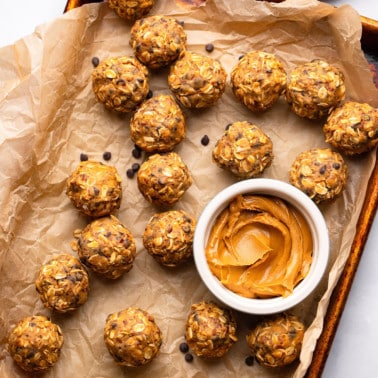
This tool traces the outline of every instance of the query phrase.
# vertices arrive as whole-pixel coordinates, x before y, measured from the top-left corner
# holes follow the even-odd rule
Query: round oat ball
[[[356,155],[370,151],[378,144],[378,110],[366,103],[361,103],[349,101],[338,107],[331,112],[323,128],[326,142],[330,144],[341,152],[347,155]]]
[[[159,15],[154,15],[137,20],[132,27],[130,33],[130,39],[129,43],[132,48],[137,59],[151,69],[159,69],[168,66],[177,59],[186,48],[187,37],[183,27],[175,18],[169,16]]]
[[[58,325],[52,322],[46,316],[31,316],[25,318],[18,322],[9,335],[7,349],[16,364],[25,371],[31,373],[36,373],[45,371],[55,365],[59,358],[61,349],[63,345],[64,341],[61,329]]]
[[[136,256],[136,247],[134,239],[131,233],[116,217],[111,215],[111,216],[99,218],[94,220],[83,229],[75,230],[74,235],[76,239],[72,244],[72,248],[77,252],[82,263],[99,275],[109,279],[116,279],[132,269],[134,260]]]
[[[198,53],[186,51],[170,68],[168,79],[168,86],[180,104],[187,108],[205,108],[214,105],[221,97],[225,90],[226,84],[227,74],[220,62],[207,56]]]
[[[147,15],[150,11],[154,5],[155,0],[108,0],[107,2],[109,7],[114,10],[117,15],[124,19],[130,21],[134,21],[143,17]]]
[[[222,136],[215,144],[212,154],[213,161],[221,168],[226,170],[241,178],[251,178],[260,175],[266,168],[270,166],[273,160],[273,145],[271,139],[258,127],[247,121],[240,121],[229,125]]]
[[[230,309],[221,307],[214,303],[204,301],[192,305],[186,324],[186,330],[185,335],[187,344],[198,357],[210,359],[223,357],[231,348],[237,340],[236,333],[237,325],[235,317],[233,313]]]
[[[101,162],[88,160],[82,161],[69,177],[66,184],[66,194],[76,208],[82,213],[91,217],[100,217],[108,215],[119,209],[122,197],[122,193],[121,178],[115,167],[106,165]]]
[[[148,69],[134,57],[125,56],[123,57],[111,57],[101,61],[92,73],[92,87],[95,95],[98,101],[104,104],[107,109],[122,113],[126,113],[135,110],[138,105],[142,103],[147,96],[149,91],[149,76]]]
[[[249,347],[252,353],[260,364],[269,367],[282,367],[287,365],[298,359],[301,350],[305,327],[301,320],[297,317],[293,315],[283,313],[266,319],[259,322],[254,329],[249,332],[246,338]]]
[[[174,147],[184,139],[186,134],[186,124],[184,115],[173,96],[162,94],[153,97],[145,101],[137,110],[133,115],[130,121],[130,136],[134,143],[141,149],[148,152],[167,152],[172,151]]]
[[[289,75],[286,93],[286,99],[292,111],[296,114],[301,117],[312,119],[319,119],[325,116],[345,98],[345,93],[344,74],[337,68],[321,60],[313,60],[313,61],[298,65],[293,69]]]
[[[242,57],[231,72],[231,84],[233,92],[238,99],[240,101],[253,112],[261,112],[271,108],[285,90],[287,76],[283,64],[275,55],[261,51],[251,51]]]
[[[341,194],[346,184],[348,172],[346,163],[340,154],[328,148],[316,148],[300,153],[295,159],[290,170],[290,183],[308,195],[314,202],[318,204],[326,201],[330,201]]]
[[[188,168],[179,155],[173,151],[165,154],[155,154],[150,156],[141,166],[137,174],[137,183],[140,191],[147,201],[155,205],[162,206],[171,206],[178,202],[192,183],[192,178]]]
[[[158,262],[165,266],[174,267],[186,261],[192,257],[192,246],[196,222],[189,214],[182,210],[173,210],[154,214],[150,219],[144,231],[143,238],[143,244],[149,254]]]
[[[107,316],[104,332],[104,338],[107,349],[117,364],[130,367],[136,367],[148,364],[158,355],[162,342],[162,334],[159,328],[155,322],[154,317],[146,311],[136,307],[131,307]]]
[[[43,304],[47,308],[61,313],[65,313],[73,311],[77,309],[87,301],[89,290],[89,277],[84,267],[77,258],[68,254],[61,254],[55,256],[46,263],[41,266],[36,281],[36,289]]]

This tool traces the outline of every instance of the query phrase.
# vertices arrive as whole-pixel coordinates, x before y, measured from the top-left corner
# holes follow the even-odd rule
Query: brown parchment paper
[[[258,318],[237,313],[239,341],[223,359],[211,363],[197,358],[189,365],[177,348],[184,339],[184,328],[190,305],[197,301],[214,299],[202,283],[192,262],[175,270],[168,270],[158,265],[143,249],[141,235],[150,216],[158,210],[147,203],[137,189],[136,179],[127,179],[126,170],[135,162],[143,162],[131,156],[133,145],[129,137],[129,116],[111,113],[95,100],[91,87],[92,58],[133,54],[128,44],[130,24],[117,17],[104,3],[82,6],[36,29],[34,33],[0,50],[0,233],[0,377],[25,377],[24,373],[14,365],[6,349],[6,335],[19,319],[34,314],[46,314],[62,327],[65,339],[60,359],[45,377],[235,377],[303,377],[313,357],[312,353],[323,326],[323,320],[330,296],[346,260],[354,235],[368,180],[375,163],[375,152],[357,159],[346,159],[350,175],[344,195],[332,204],[321,206],[331,236],[331,257],[327,274],[312,296],[292,310],[304,319],[308,327],[299,363],[281,370],[268,370],[256,364],[249,368],[243,361],[249,353],[245,340],[246,332]],[[253,49],[260,49],[278,54],[289,72],[295,64],[320,57],[341,68],[345,74],[348,98],[378,106],[378,93],[373,84],[367,63],[360,48],[361,25],[358,14],[349,6],[335,8],[313,0],[290,0],[277,4],[247,0],[232,1],[214,0],[199,8],[181,8],[173,1],[158,1],[151,14],[170,14],[185,22],[189,50],[205,53],[205,43],[214,43],[213,58],[219,59],[229,73],[241,54]],[[123,179],[123,201],[117,215],[135,236],[138,252],[133,269],[121,279],[111,283],[90,273],[91,290],[88,302],[71,315],[52,314],[43,307],[36,293],[34,283],[39,266],[53,255],[62,252],[74,253],[70,248],[73,230],[86,226],[88,220],[75,210],[65,194],[65,180],[78,164],[81,151],[100,161],[105,150],[112,152],[111,164],[117,167]],[[193,184],[175,208],[181,208],[198,217],[206,203],[221,189],[237,180],[210,161],[212,148],[228,123],[246,119],[260,126],[273,139],[275,160],[262,176],[288,181],[288,171],[296,155],[305,149],[325,146],[320,122],[305,121],[291,114],[283,98],[267,113],[255,115],[235,100],[229,85],[224,95],[214,107],[200,111],[185,111],[188,126],[187,137],[176,149],[193,173]],[[131,370],[116,366],[103,343],[103,331],[106,315],[135,304],[153,314],[163,333],[164,341],[159,357],[147,367]],[[151,73],[151,89],[156,93],[167,93],[167,70]],[[210,137],[210,145],[202,146],[200,140],[205,133]]]

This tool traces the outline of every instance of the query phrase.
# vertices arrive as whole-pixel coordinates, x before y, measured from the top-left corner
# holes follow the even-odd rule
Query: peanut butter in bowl
[[[269,298],[279,296],[285,297],[291,294],[294,288],[307,274],[311,266],[313,246],[311,232],[307,223],[299,211],[294,207],[280,198],[262,195],[252,195],[246,194],[235,197],[216,219],[211,231],[206,248],[206,258],[211,271],[220,281],[227,288],[235,293],[248,298]]]

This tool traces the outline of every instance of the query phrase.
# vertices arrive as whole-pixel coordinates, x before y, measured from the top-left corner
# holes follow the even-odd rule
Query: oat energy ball
[[[275,55],[261,51],[251,51],[242,57],[231,72],[231,84],[233,92],[238,99],[248,108],[254,112],[260,112],[269,109],[277,101],[279,97],[286,89],[286,82],[287,76],[282,62],[275,57]]]
[[[157,213],[152,216],[144,230],[143,239],[143,244],[147,251],[153,258],[164,266],[175,267],[181,263],[186,261],[192,257],[192,246],[196,222],[189,214],[182,210],[172,210],[161,213]]]
[[[109,279],[116,279],[132,269],[134,260],[136,255],[136,247],[134,239],[131,233],[116,217],[111,215],[111,216],[99,218],[94,220],[83,229],[75,230],[74,235],[76,239],[72,244],[72,248],[77,252],[82,263],[99,275]]]
[[[220,98],[225,91],[227,74],[220,62],[209,57],[198,53],[186,51],[170,68],[168,79],[168,86],[178,101],[186,108],[205,108],[214,105]]]
[[[254,329],[249,332],[246,338],[249,347],[252,353],[260,364],[269,367],[282,367],[289,364],[298,359],[301,350],[305,327],[301,320],[297,317],[293,315],[284,313],[265,319],[258,323]]]
[[[106,165],[101,162],[88,160],[82,161],[69,177],[66,184],[66,194],[76,208],[85,215],[92,217],[100,217],[111,214],[120,207],[122,196],[121,178],[115,167]]]
[[[313,61],[296,66],[289,75],[286,93],[286,99],[290,106],[292,111],[301,117],[312,119],[319,119],[325,116],[345,98],[345,93],[344,74],[337,68],[321,60],[313,60]]]
[[[339,152],[335,152],[328,148],[316,148],[300,153],[295,159],[290,170],[290,183],[308,195],[316,203],[330,201],[341,194],[346,184],[348,172],[347,166]]]
[[[45,316],[31,316],[23,319],[15,326],[9,335],[7,349],[16,364],[22,369],[27,372],[32,373],[42,372],[52,367],[58,361],[64,340],[60,327],[56,324],[52,322]]]
[[[178,202],[192,183],[192,178],[188,168],[179,155],[173,151],[165,154],[155,154],[150,156],[141,166],[138,172],[137,177],[138,188],[147,201],[155,205],[162,206],[171,206]]]
[[[130,39],[129,43],[132,48],[137,59],[148,67],[154,69],[159,69],[168,66],[177,59],[186,48],[187,37],[183,27],[175,18],[169,16],[159,15],[154,15],[136,21],[132,27],[130,33]]]
[[[41,266],[36,281],[36,289],[44,306],[49,309],[54,310],[60,313],[65,313],[73,311],[77,309],[87,301],[89,290],[89,280],[88,275],[84,267],[77,258],[68,254],[61,254],[55,256],[46,263]]]
[[[135,110],[138,105],[142,103],[148,94],[149,90],[149,74],[147,68],[134,57],[125,56],[123,57],[111,57],[101,61],[92,73],[92,87],[95,95],[98,101],[104,104],[107,109],[122,113],[126,113]]]
[[[214,303],[204,301],[192,305],[186,324],[186,330],[185,335],[187,344],[197,356],[210,359],[223,357],[227,353],[237,340],[236,334],[237,324],[233,313],[230,309],[221,307]]]
[[[124,19],[130,21],[134,21],[145,16],[149,13],[155,2],[155,0],[108,0],[107,2],[109,7],[114,10],[117,15]]]
[[[173,96],[162,94],[153,97],[145,101],[137,110],[133,115],[130,121],[130,136],[134,143],[141,149],[148,152],[166,152],[170,151],[185,138],[186,132],[186,124],[184,115]]]
[[[118,365],[132,367],[136,367],[148,364],[158,355],[162,342],[162,334],[159,328],[155,322],[154,317],[146,311],[136,307],[131,307],[107,316],[104,332],[104,340],[110,354]]]
[[[246,121],[241,121],[229,125],[220,139],[216,143],[212,153],[213,161],[221,168],[229,171],[240,178],[251,178],[261,174],[266,168],[270,166],[273,160],[273,145],[271,139],[258,127]]]
[[[356,155],[370,151],[378,144],[378,110],[366,103],[353,102],[349,101],[338,107],[332,111],[323,127],[323,131],[325,136],[326,142],[330,144],[341,152],[347,155]]]

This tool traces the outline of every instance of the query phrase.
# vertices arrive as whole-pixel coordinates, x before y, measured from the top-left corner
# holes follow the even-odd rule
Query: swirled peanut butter
[[[219,279],[222,284],[232,291],[242,296],[250,298],[265,298],[290,295],[295,287],[307,274],[311,266],[313,242],[308,224],[298,210],[286,202],[278,198],[259,195],[239,195],[223,210],[216,220],[211,232],[206,249],[206,257],[212,273]]]

